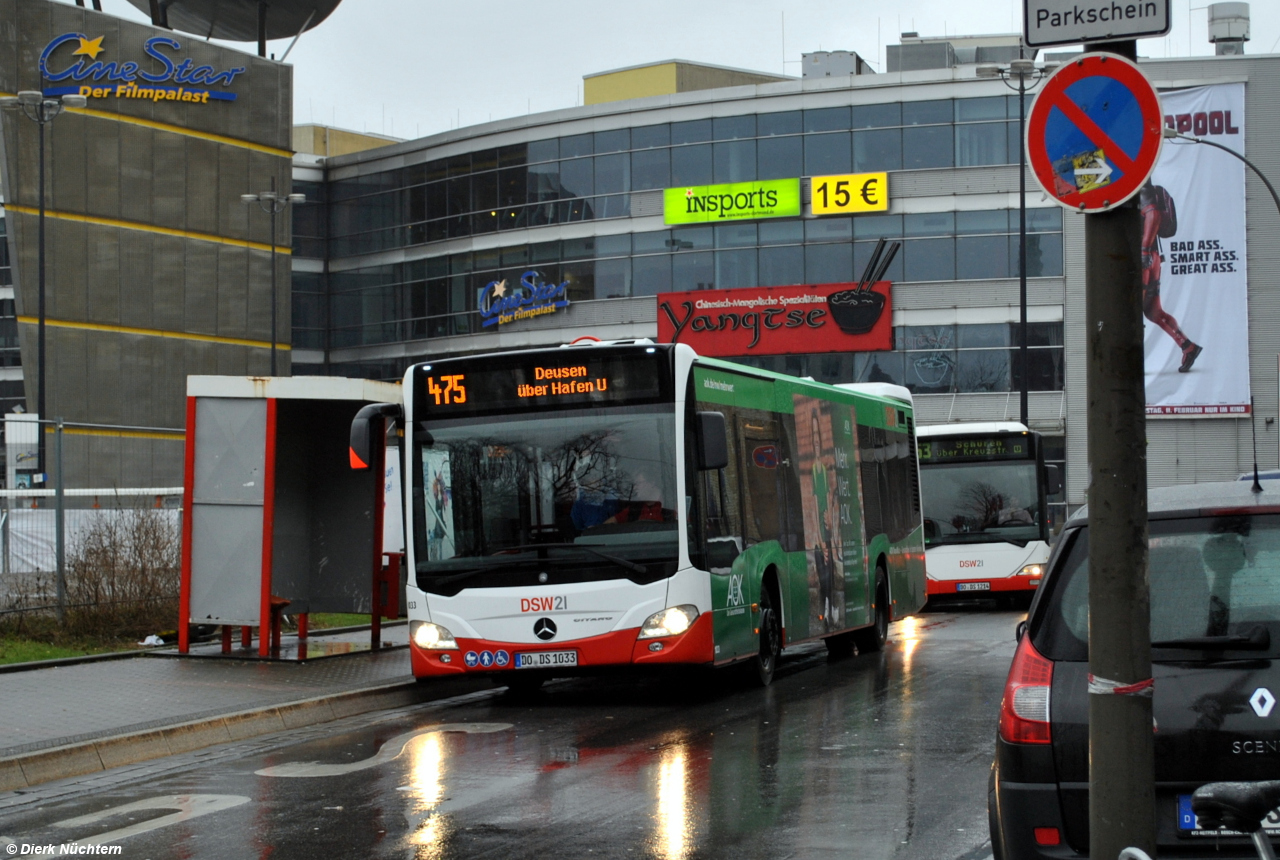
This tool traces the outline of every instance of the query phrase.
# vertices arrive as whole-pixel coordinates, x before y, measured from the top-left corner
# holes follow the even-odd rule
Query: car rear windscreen
[[[1150,521],[1149,572],[1151,599],[1151,639],[1153,643],[1182,642],[1153,649],[1153,660],[1193,661],[1199,659],[1280,657],[1280,515],[1224,516]],[[1067,538],[1072,544],[1063,547],[1063,559],[1048,580],[1047,602],[1032,630],[1035,645],[1045,656],[1055,660],[1087,661],[1088,621],[1088,529],[1083,527]],[[1256,647],[1264,641],[1261,630],[1271,637],[1269,647]],[[1188,639],[1205,641],[1187,644]]]

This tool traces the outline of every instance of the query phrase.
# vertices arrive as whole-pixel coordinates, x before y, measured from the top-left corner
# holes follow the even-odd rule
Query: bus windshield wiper
[[[960,532],[940,536],[931,540],[926,540],[926,545],[964,545],[988,542],[1005,542],[1024,549],[1029,543],[1030,539],[1015,538],[988,532],[982,531],[980,532]],[[954,540],[959,537],[968,538],[964,540]]]
[[[485,567],[471,568],[445,575],[437,575],[424,572],[432,584],[445,584],[467,579],[477,574],[491,571],[493,568]]]
[[[583,551],[594,555],[609,562],[636,573],[643,574],[647,573],[647,568],[643,565],[612,555],[600,551],[586,545],[573,543],[536,543],[518,545],[505,548],[499,552],[536,550],[541,549],[569,549]]]
[[[1153,648],[1176,648],[1218,650],[1236,649],[1263,650],[1270,648],[1270,635],[1267,627],[1255,626],[1245,635],[1227,635],[1179,638],[1158,641],[1150,643]]]

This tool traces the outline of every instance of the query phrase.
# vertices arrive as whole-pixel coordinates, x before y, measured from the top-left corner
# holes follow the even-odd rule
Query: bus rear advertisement
[[[534,687],[548,677],[626,666],[751,664],[753,676],[767,685],[783,647],[820,637],[837,650],[876,650],[883,645],[889,621],[916,612],[925,600],[924,550],[911,402],[848,390],[699,357],[689,347],[636,341],[474,356],[415,365],[406,373],[402,423],[409,581],[407,591],[413,671],[418,678],[485,672],[504,685]],[[356,451],[370,428],[353,423],[353,463],[370,463],[368,451]]]

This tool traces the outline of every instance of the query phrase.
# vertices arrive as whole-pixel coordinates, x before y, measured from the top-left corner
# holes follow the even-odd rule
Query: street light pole
[[[45,122],[38,120],[38,199],[39,203],[38,216],[38,354],[37,410],[38,420],[47,419],[46,402],[46,281],[45,236],[46,225],[45,196]],[[37,443],[38,447],[37,468],[41,483],[46,483],[46,434],[43,427],[39,427]]]
[[[1279,211],[1280,209],[1280,196],[1273,185],[1255,164],[1241,154],[1219,143],[1183,133],[1167,125],[1163,130],[1163,138],[1184,140],[1192,143],[1207,145],[1221,150],[1237,158],[1252,170],[1264,184],[1270,193]]]
[[[1019,157],[1018,166],[1019,188],[1019,261],[1020,305],[1020,335],[1019,358],[1021,371],[1020,376],[1020,421],[1024,427],[1029,426],[1029,392],[1027,278],[1026,241],[1025,122],[1025,100],[1026,86],[1025,75],[1018,74],[1019,108]]]
[[[37,372],[37,411],[39,420],[46,418],[46,241],[45,156],[45,127],[68,107],[83,108],[87,102],[86,96],[71,94],[57,98],[46,98],[42,91],[21,91],[16,96],[0,97],[0,109],[18,109],[38,126],[38,299]],[[37,444],[38,458],[37,469],[41,482],[47,482],[45,433],[41,430],[38,434]]]
[[[275,259],[276,243],[276,217],[291,204],[295,205],[307,202],[304,194],[279,195],[275,189],[275,181],[273,177],[271,190],[257,193],[241,195],[241,201],[247,205],[256,203],[266,213],[271,216],[270,239],[270,300],[271,304],[270,317],[271,341],[270,352],[270,375],[274,377],[277,373],[277,280]]]
[[[1020,58],[1010,62],[1008,66],[985,64],[977,67],[977,76],[986,78],[999,77],[1008,87],[1010,78],[1017,78],[1019,102],[1019,156],[1018,163],[1019,185],[1019,309],[1020,313],[1019,342],[1019,366],[1020,422],[1025,426],[1029,426],[1029,371],[1027,273],[1026,246],[1026,215],[1025,94],[1048,76],[1048,68],[1037,68],[1031,59]],[[1026,86],[1031,77],[1031,87]]]

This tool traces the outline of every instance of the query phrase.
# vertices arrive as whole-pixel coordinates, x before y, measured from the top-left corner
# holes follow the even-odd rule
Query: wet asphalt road
[[[26,844],[95,843],[120,846],[124,858],[538,858],[786,858],[833,857],[980,860],[989,855],[985,803],[999,701],[1020,612],[931,613],[893,626],[886,652],[830,662],[822,645],[787,652],[772,687],[753,690],[734,677],[578,679],[553,682],[532,698],[521,699],[493,690],[295,732],[9,797],[0,803],[0,855]]]

